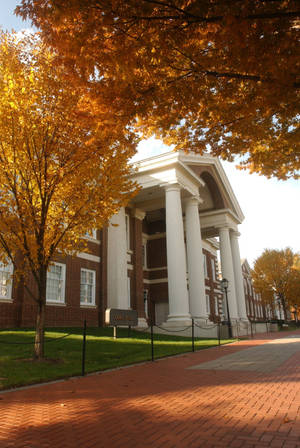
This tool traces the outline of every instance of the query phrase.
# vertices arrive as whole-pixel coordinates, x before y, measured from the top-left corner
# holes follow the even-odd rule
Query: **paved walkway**
[[[300,448],[300,331],[292,333],[261,335],[256,339],[162,360],[133,367],[12,392],[0,394],[0,448],[149,448],[190,448],[233,447],[254,448],[271,447]]]

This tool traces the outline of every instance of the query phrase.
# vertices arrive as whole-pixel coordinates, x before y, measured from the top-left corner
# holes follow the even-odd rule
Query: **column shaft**
[[[186,274],[186,259],[184,239],[184,235],[181,200],[180,193],[180,187],[176,185],[171,185],[166,188],[166,231],[167,253],[168,277],[169,303],[169,312],[168,321],[180,321],[190,319],[187,287]]]
[[[239,247],[238,240],[239,232],[231,232],[230,235],[231,247],[233,263],[235,283],[237,304],[239,317],[244,320],[247,320],[246,306],[243,279],[241,264]]]
[[[224,227],[219,230],[220,244],[221,267],[222,271],[222,277],[227,279],[229,281],[228,292],[228,301],[230,316],[231,319],[237,319],[238,317],[237,305],[236,301],[235,282],[234,274],[232,257],[230,239],[229,233],[229,229]]]
[[[111,308],[128,309],[130,306],[128,294],[127,263],[127,241],[126,234],[125,211],[123,206],[118,213],[111,218],[109,227],[108,228],[108,292],[107,290],[108,298],[108,307]],[[116,226],[112,224],[118,224]]]
[[[207,318],[205,295],[205,284],[203,264],[203,260],[202,243],[200,223],[198,207],[198,200],[195,198],[190,198],[187,203],[186,208],[186,232],[187,254],[188,269],[189,289],[190,312],[193,318]]]

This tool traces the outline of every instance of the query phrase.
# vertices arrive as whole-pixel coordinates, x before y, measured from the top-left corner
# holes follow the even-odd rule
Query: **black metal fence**
[[[195,342],[200,339],[204,339],[206,331],[211,331],[216,329],[215,333],[217,341],[217,345],[221,345],[221,341],[225,339],[229,339],[228,334],[228,322],[219,322],[212,325],[201,325],[193,319],[191,325],[181,328],[169,328],[165,325],[159,326],[161,325],[150,324],[148,328],[143,328],[142,331],[147,332],[150,337],[150,359],[154,361],[160,357],[156,353],[156,345],[158,334],[169,334],[173,336],[179,335],[185,332],[184,336],[191,339],[191,350],[193,353],[196,349]],[[266,326],[266,332],[270,332],[272,321],[258,322],[249,321],[249,323],[243,322],[237,322],[234,327],[236,334],[234,339],[238,339],[242,336],[254,337],[256,330],[256,325],[264,323]],[[81,351],[81,375],[84,376],[86,372],[86,349],[88,344],[87,335],[87,324],[85,320],[82,328]],[[15,345],[34,345],[35,341],[28,342],[22,341],[7,341],[0,339],[0,344]],[[62,340],[75,333],[68,333],[56,338],[45,338],[44,341],[45,346],[50,343]],[[131,337],[131,328],[128,326],[128,337]],[[114,328],[114,336],[117,337],[118,328]],[[201,338],[195,335],[196,333],[200,334],[199,330],[201,330]]]

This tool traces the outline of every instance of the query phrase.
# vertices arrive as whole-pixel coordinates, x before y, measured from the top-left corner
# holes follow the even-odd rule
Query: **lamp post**
[[[227,313],[227,317],[228,333],[230,338],[232,338],[232,329],[230,317],[228,301],[228,293],[227,295],[229,281],[225,278],[224,277],[221,281],[221,288],[223,292],[225,292],[226,303]]]

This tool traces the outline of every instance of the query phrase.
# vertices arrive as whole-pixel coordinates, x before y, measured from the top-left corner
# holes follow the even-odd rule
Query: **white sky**
[[[265,248],[284,248],[288,246],[295,251],[300,251],[300,191],[299,182],[291,180],[283,182],[256,175],[250,175],[246,172],[237,170],[233,163],[222,163],[246,219],[240,227],[240,249],[242,258],[247,258],[250,264],[260,255]],[[0,26],[5,30],[11,30],[12,28],[16,31],[30,27],[30,22],[24,22],[13,15],[14,7],[21,2],[17,0],[0,0]],[[159,140],[150,139],[140,145],[139,152],[135,158],[146,158],[170,150],[163,146]]]

